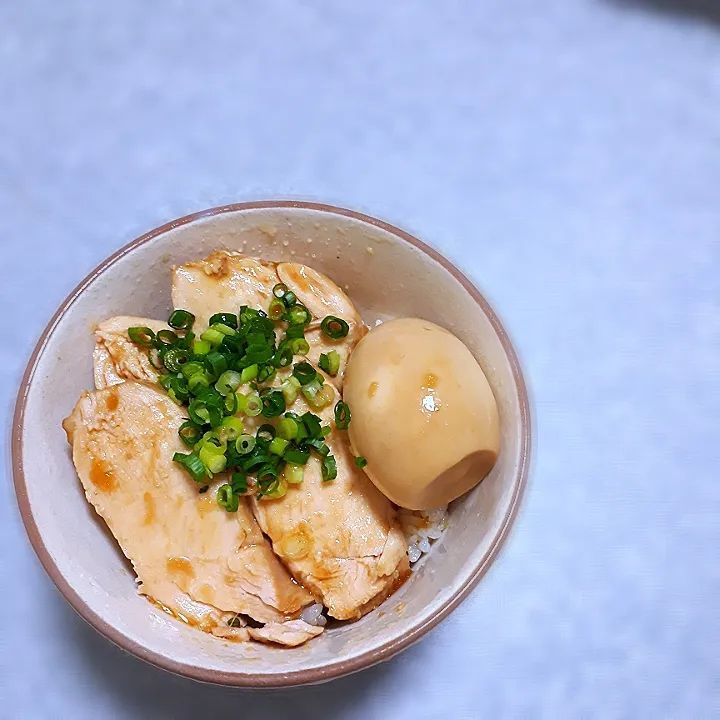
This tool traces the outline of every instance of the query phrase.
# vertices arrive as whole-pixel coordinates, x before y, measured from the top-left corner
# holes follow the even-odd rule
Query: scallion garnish
[[[361,456],[357,456],[356,458],[355,456],[355,465],[359,468],[363,469],[362,468],[366,467],[367,463],[367,459]]]
[[[193,447],[202,437],[203,432],[200,426],[190,420],[188,420],[179,427],[178,433],[183,442],[190,447]]]
[[[210,317],[208,325],[211,326],[217,324],[221,324],[232,329],[237,329],[238,325],[238,319],[235,314],[227,313],[216,313]]]
[[[190,454],[175,453],[173,457],[173,461],[177,462],[185,467],[195,482],[202,482],[207,476],[207,470],[197,454],[194,452],[188,453]]]
[[[334,410],[335,422],[337,428],[341,430],[346,430],[351,422],[351,413],[348,404],[340,400],[336,405]]]
[[[338,340],[347,336],[349,331],[349,324],[344,320],[335,316],[330,315],[325,317],[321,323],[321,329],[330,339]]]
[[[316,377],[317,373],[310,363],[303,361],[303,362],[295,364],[293,368],[293,375],[297,378],[301,385],[305,386],[313,381]]]
[[[154,332],[149,327],[139,327],[137,326],[128,328],[128,336],[131,341],[139,345],[146,347],[151,347],[155,338]]]
[[[173,328],[183,330],[190,330],[196,317],[190,312],[183,310],[174,310],[171,314],[168,320],[168,325]]]
[[[262,396],[261,395],[262,405],[262,416],[269,418],[276,417],[285,412],[286,408],[285,400],[282,392],[278,391],[271,391]]]
[[[224,484],[218,489],[217,496],[217,504],[229,512],[237,512],[239,505],[239,497],[235,494],[231,485],[229,484]]]
[[[340,357],[338,352],[332,349],[328,354],[322,353],[319,358],[318,367],[332,377],[336,376],[339,370],[340,362]]]
[[[324,482],[337,477],[337,464],[325,440],[332,428],[311,412],[301,415],[286,411],[301,392],[312,408],[323,408],[336,400],[336,391],[309,362],[302,360],[292,367],[292,373],[283,373],[284,381],[272,383],[278,371],[291,368],[294,357],[306,355],[311,349],[304,332],[312,319],[311,313],[282,282],[274,287],[268,313],[243,305],[237,314],[222,312],[213,315],[206,330],[197,338],[191,330],[196,317],[185,310],[174,310],[169,319],[169,328],[156,333],[145,327],[128,328],[128,338],[147,349],[150,362],[159,373],[158,381],[174,402],[186,406],[189,417],[177,430],[182,442],[193,450],[189,454],[175,453],[173,459],[184,467],[193,479],[202,485],[200,492],[208,490],[207,479],[228,470],[230,480],[218,490],[217,503],[232,513],[238,509],[240,497],[251,491],[258,498],[277,499],[285,495],[289,486],[303,483],[304,468],[313,452],[320,462]],[[324,333],[335,340],[348,334],[348,324],[340,318],[329,316],[320,324]],[[332,350],[320,356],[319,367],[331,377],[339,372],[340,354]],[[275,421],[261,425],[255,436],[244,431],[241,413],[248,417],[262,416]],[[335,406],[335,427],[346,430],[350,420],[349,408],[341,401]],[[276,329],[278,321],[286,322],[284,335]],[[240,387],[248,384],[251,392],[239,393]],[[247,473],[254,475],[251,485]]]
[[[159,347],[167,346],[171,346],[175,345],[178,341],[178,335],[171,330],[165,329],[161,329],[156,335],[156,339]]]

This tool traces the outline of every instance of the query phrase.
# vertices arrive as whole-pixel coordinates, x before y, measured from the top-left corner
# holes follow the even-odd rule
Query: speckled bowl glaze
[[[445,258],[412,236],[385,223],[356,212],[312,203],[272,201],[239,204],[208,210],[174,221],[142,236],[103,262],[70,294],[47,326],[30,360],[19,390],[12,437],[13,473],[18,502],[29,538],[45,569],[71,605],[100,633],[136,656],[172,672],[212,683],[254,687],[288,686],[329,680],[384,661],[415,642],[448,615],[470,592],[495,559],[515,516],[528,473],[531,429],[528,395],[515,352],[495,313],[471,282]],[[446,327],[466,343],[484,369],[499,403],[502,451],[494,470],[474,490],[451,506],[450,526],[409,580],[390,599],[361,620],[335,627],[298,649],[282,649],[250,643],[228,643],[179,623],[138,595],[132,572],[107,529],[84,498],[61,424],[83,390],[93,387],[91,367],[93,325],[110,316],[120,314],[166,318],[170,309],[171,266],[206,256],[215,249],[235,250],[267,259],[304,262],[327,274],[347,290],[370,325],[378,318],[417,316]]]

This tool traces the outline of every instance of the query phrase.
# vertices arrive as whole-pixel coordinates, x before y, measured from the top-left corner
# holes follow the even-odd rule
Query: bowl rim
[[[98,632],[119,647],[144,661],[172,673],[207,683],[254,688],[288,687],[322,682],[353,673],[389,659],[416,642],[448,616],[471,592],[498,556],[515,521],[528,478],[531,456],[532,421],[528,389],[513,345],[504,327],[487,301],[475,286],[455,265],[433,248],[409,233],[389,223],[357,211],[322,203],[294,200],[262,200],[229,204],[195,212],[166,223],[129,242],[99,264],[70,292],[49,321],[36,344],[21,379],[13,417],[11,444],[12,471],[17,504],[30,542],[43,567],[60,592],[73,609]],[[517,390],[520,425],[520,461],[509,509],[489,548],[465,583],[455,591],[449,601],[434,614],[396,638],[354,657],[317,668],[269,675],[265,674],[213,670],[167,658],[147,648],[119,631],[90,609],[59,570],[46,546],[36,523],[29,501],[25,479],[22,440],[27,399],[38,361],[55,327],[86,287],[119,259],[155,238],[175,228],[217,215],[264,209],[298,209],[338,215],[375,226],[406,241],[437,262],[455,277],[484,312],[498,336],[509,363]]]

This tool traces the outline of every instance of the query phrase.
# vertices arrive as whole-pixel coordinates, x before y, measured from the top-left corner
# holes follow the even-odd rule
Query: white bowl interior
[[[523,408],[511,365],[495,326],[463,285],[439,262],[394,233],[359,219],[315,209],[284,207],[230,211],[171,228],[121,255],[86,285],[52,329],[38,358],[27,396],[25,421],[21,436],[28,501],[36,527],[56,568],[94,615],[158,658],[193,669],[275,676],[332,666],[398,640],[433,617],[486,559],[515,503],[524,458],[521,427]],[[494,470],[478,487],[451,507],[450,527],[410,580],[377,610],[357,622],[334,628],[306,645],[293,650],[225,642],[180,624],[138,596],[130,568],[100,518],[86,501],[74,469],[61,423],[84,389],[91,388],[92,328],[96,322],[117,314],[166,318],[170,308],[170,266],[206,256],[215,249],[232,249],[268,259],[302,261],[326,273],[347,290],[370,325],[378,318],[417,316],[447,327],[466,343],[484,368],[500,406],[502,451]]]

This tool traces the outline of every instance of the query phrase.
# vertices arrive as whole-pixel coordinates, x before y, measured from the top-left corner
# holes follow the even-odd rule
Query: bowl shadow
[[[124,707],[135,717],[151,717],[157,720],[197,720],[198,716],[220,720],[239,717],[278,718],[292,717],[296,720],[317,720],[342,718],[349,709],[357,710],[369,694],[384,693],[383,689],[401,669],[399,657],[348,676],[321,685],[269,690],[255,690],[210,685],[169,673],[136,658],[104,638],[82,619],[48,584],[48,599],[43,605],[52,612],[60,635],[65,635],[63,646],[77,655],[77,666],[83,669],[91,686],[108,695],[108,707]],[[419,643],[406,650],[403,655],[423,652]]]
[[[667,15],[684,16],[694,19],[707,22],[720,28],[720,2],[716,0],[602,0],[613,7],[630,10],[639,10],[659,12]]]

